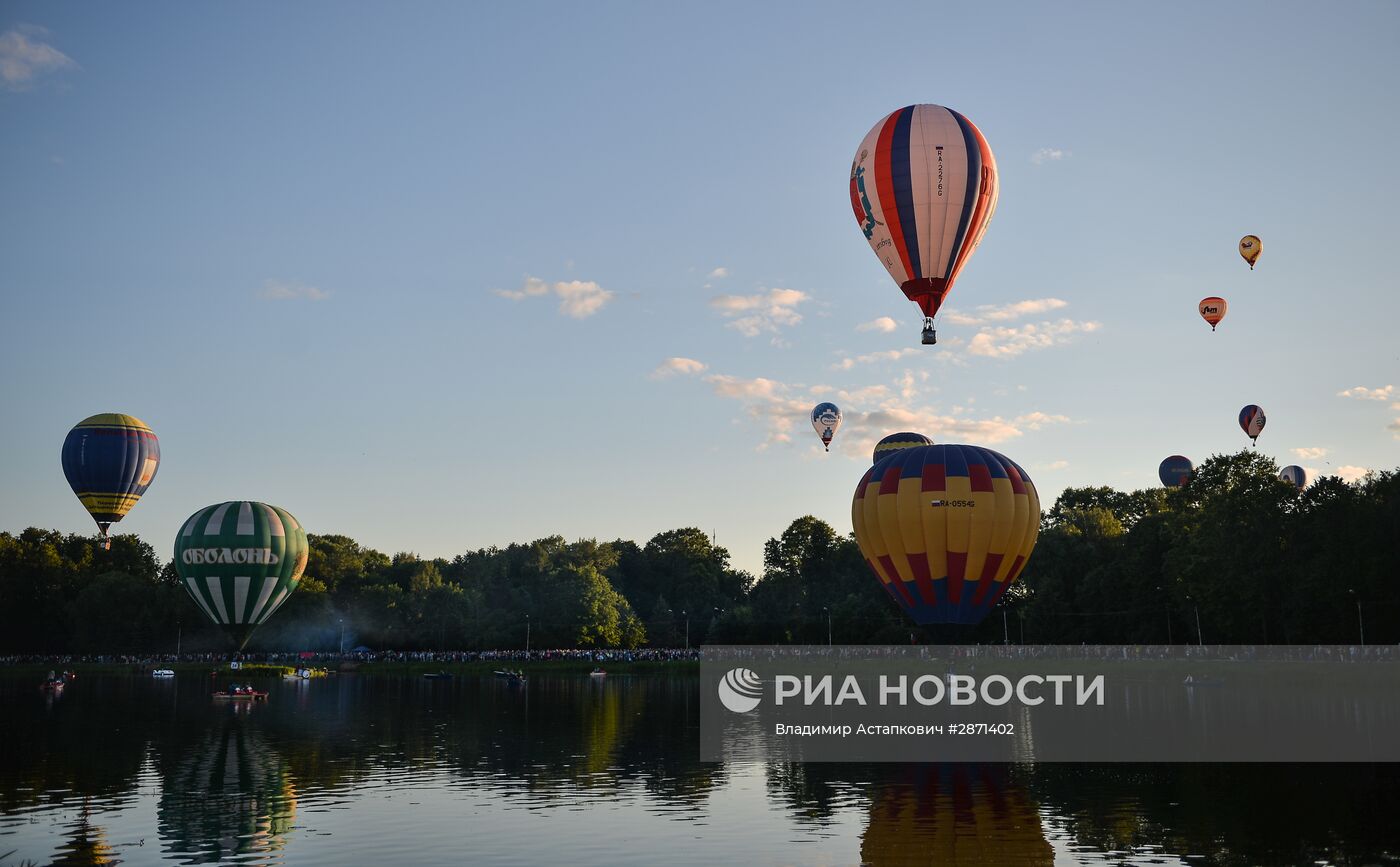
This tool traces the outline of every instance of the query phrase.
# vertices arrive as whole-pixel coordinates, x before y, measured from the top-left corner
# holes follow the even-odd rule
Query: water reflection
[[[166,755],[175,759],[162,774],[162,790],[158,810],[159,834],[164,852],[187,855],[183,863],[218,863],[240,854],[274,852],[283,848],[296,816],[296,795],[285,761],[257,730],[251,705],[223,707],[222,721],[205,730],[200,739]]]
[[[352,852],[362,861],[539,863],[564,859],[576,863],[774,863],[990,865],[1186,863],[1212,865],[1397,864],[1400,776],[1393,766],[948,765],[712,764],[698,762],[697,678],[691,677],[534,677],[524,689],[488,677],[433,681],[404,677],[347,676],[311,682],[269,683],[270,701],[251,708],[214,704],[207,678],[180,676],[174,683],[86,675],[51,705],[26,681],[0,675],[0,739],[18,747],[0,753],[0,856],[0,867],[18,863],[270,862],[341,865]]]

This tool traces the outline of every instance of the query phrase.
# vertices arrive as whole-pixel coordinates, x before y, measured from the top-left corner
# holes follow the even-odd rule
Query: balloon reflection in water
[[[245,712],[230,708],[221,722],[207,731],[203,739],[187,748],[172,772],[164,778],[158,811],[160,833],[164,851],[196,856],[197,862],[220,862],[236,854],[282,850],[295,819],[296,796],[285,761],[244,717]]]
[[[1024,787],[1006,766],[968,764],[936,765],[910,765],[899,777],[878,788],[870,807],[869,822],[861,840],[861,863],[870,865],[935,864],[945,867],[1035,867],[1054,864],[1054,852],[1043,831],[1037,807]]]

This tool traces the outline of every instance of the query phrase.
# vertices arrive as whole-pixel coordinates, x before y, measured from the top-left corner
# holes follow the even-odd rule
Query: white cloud
[[[331,292],[316,287],[297,283],[269,279],[265,281],[263,287],[258,294],[262,299],[279,301],[288,300],[296,300],[319,301],[330,298]]]
[[[560,314],[579,319],[586,318],[596,313],[614,297],[614,293],[601,288],[595,281],[569,281],[554,284],[554,291],[561,299],[559,310]]]
[[[714,269],[707,275],[709,279],[722,279],[728,277],[730,273],[728,268],[721,266]]]
[[[551,292],[560,298],[558,313],[573,318],[580,319],[592,316],[615,297],[615,293],[604,289],[595,281],[561,281],[551,284],[534,277],[527,276],[520,290],[491,290],[498,296],[517,301],[547,295]]]
[[[1042,468],[1053,471],[1065,469],[1069,467],[1069,461],[1062,459],[1051,462],[1048,464],[1042,465]]]
[[[1014,320],[1026,316],[1042,314],[1068,306],[1068,302],[1055,298],[1025,300],[1003,305],[982,305],[976,308],[970,313],[964,313],[955,309],[949,309],[943,313],[944,321],[958,325],[980,325],[992,322],[1001,322]]]
[[[1364,478],[1371,471],[1367,468],[1357,466],[1345,465],[1336,468],[1333,473],[1344,481],[1349,482],[1355,482]]]
[[[48,33],[41,28],[27,27],[15,27],[0,35],[0,86],[10,90],[24,90],[38,77],[49,72],[78,67],[74,60],[40,39]]]
[[[1393,432],[1396,439],[1400,439],[1400,418],[1394,419],[1394,421],[1387,425],[1387,429]]]
[[[650,375],[652,379],[662,379],[677,375],[693,375],[703,372],[708,366],[700,361],[683,357],[668,357]]]
[[[1068,319],[1055,322],[1046,322],[1015,327],[994,327],[981,330],[969,341],[968,350],[970,354],[990,357],[1011,358],[1032,350],[1067,344],[1073,341],[1078,334],[1094,332],[1100,328],[1100,323],[1092,321],[1078,322]]]
[[[796,309],[797,305],[810,300],[810,296],[800,290],[775,288],[766,292],[748,296],[730,295],[721,295],[711,299],[710,305],[722,315],[733,320],[727,324],[747,337],[753,337],[765,332],[776,333],[780,328],[794,326],[801,322],[802,316]]]
[[[1072,152],[1068,150],[1057,148],[1042,148],[1031,154],[1030,161],[1036,165],[1041,165],[1049,161],[1059,161],[1072,156]]]
[[[1374,389],[1358,386],[1338,392],[1338,396],[1360,399],[1383,401],[1390,400],[1395,387],[1391,385],[1387,385]]]
[[[845,358],[830,367],[834,370],[849,370],[860,364],[869,364],[887,361],[896,361],[907,356],[920,354],[921,350],[916,347],[908,347],[897,350],[886,350]]]
[[[855,330],[859,332],[868,332],[872,331],[884,333],[890,333],[896,330],[898,326],[897,321],[892,318],[887,316],[883,316],[868,322],[857,325]]]
[[[1304,460],[1314,460],[1322,458],[1327,455],[1329,450],[1324,447],[1300,447],[1291,449],[1291,452],[1298,458]]]

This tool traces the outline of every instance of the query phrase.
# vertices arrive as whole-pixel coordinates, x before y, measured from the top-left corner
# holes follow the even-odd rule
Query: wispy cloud
[[[1400,418],[1398,418],[1387,425],[1387,429],[1391,431],[1396,439],[1400,439]]]
[[[1363,479],[1367,474],[1371,472],[1369,468],[1349,465],[1345,465],[1336,468],[1332,473],[1347,482],[1355,482]]]
[[[883,316],[870,321],[857,325],[855,330],[859,332],[871,332],[890,333],[896,330],[898,326],[898,322],[892,318],[887,316]]]
[[[754,337],[766,332],[777,333],[781,328],[794,326],[801,322],[802,316],[796,309],[798,305],[811,300],[808,294],[796,289],[775,288],[755,295],[720,295],[710,300],[710,305],[723,316],[732,320],[727,325],[747,337]]]
[[[1378,388],[1372,389],[1361,386],[1352,387],[1339,392],[1337,396],[1359,399],[1382,401],[1391,400],[1395,386],[1391,385],[1386,385]]]
[[[920,354],[921,350],[916,347],[907,347],[897,350],[885,350],[844,358],[830,367],[834,370],[849,370],[859,365],[896,361],[908,356]]]
[[[1046,298],[1025,300],[1003,305],[982,305],[967,313],[952,308],[943,312],[944,321],[958,325],[979,325],[991,323],[1011,321],[1028,316],[1042,314],[1068,306],[1068,302],[1057,298]]]
[[[688,376],[697,374],[706,370],[709,366],[697,360],[683,357],[668,357],[649,374],[652,379],[663,379],[678,375]]]
[[[717,396],[741,402],[747,415],[761,424],[765,438],[756,446],[762,450],[779,443],[789,443],[806,428],[814,401],[834,396],[843,409],[844,422],[835,447],[850,457],[867,456],[876,440],[894,430],[919,431],[939,441],[965,441],[994,444],[1052,424],[1071,423],[1065,415],[1034,411],[1011,418],[970,416],[965,408],[957,407],[948,412],[937,412],[931,408],[908,405],[917,395],[912,391],[913,373],[906,371],[893,385],[876,384],[830,392],[762,377],[745,378],[715,373],[704,378]]]
[[[721,266],[715,268],[707,275],[708,279],[714,280],[727,278],[730,274],[729,268]]]
[[[263,287],[258,293],[259,297],[266,300],[281,301],[303,300],[308,301],[322,301],[330,297],[332,292],[313,286],[292,282],[269,279],[265,281]]]
[[[1036,165],[1041,165],[1047,162],[1060,161],[1069,158],[1073,154],[1069,150],[1057,148],[1042,148],[1031,154],[1030,161]]]
[[[38,78],[48,73],[78,67],[72,59],[43,40],[48,32],[42,28],[25,26],[12,28],[0,35],[0,86],[9,90],[25,90]]]
[[[1101,327],[1099,322],[1064,319],[1054,322],[1047,322],[1016,327],[995,327],[982,329],[969,341],[968,352],[973,355],[1001,358],[1011,358],[1032,350],[1047,348],[1071,343],[1079,335],[1096,331]]]
[[[1304,460],[1314,460],[1324,458],[1328,453],[1328,448],[1322,447],[1300,447],[1291,449],[1291,452],[1298,458]]]
[[[553,294],[560,299],[558,312],[562,315],[578,319],[587,318],[595,314],[615,297],[615,293],[602,287],[594,281],[560,281],[552,284],[528,275],[519,290],[491,290],[498,296],[516,301]]]
[[[1068,460],[1060,459],[1047,464],[1041,465],[1041,468],[1051,471],[1061,470],[1068,468],[1070,464]]]

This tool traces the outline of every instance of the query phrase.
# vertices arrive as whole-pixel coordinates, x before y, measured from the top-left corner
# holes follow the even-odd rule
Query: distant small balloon
[[[1280,479],[1290,483],[1301,491],[1307,484],[1307,476],[1305,471],[1302,467],[1295,465],[1291,465],[1283,468],[1279,475]]]
[[[911,432],[901,432],[888,435],[880,440],[873,449],[872,463],[877,463],[885,457],[902,449],[933,444],[932,440],[924,435]]]
[[[1265,413],[1260,406],[1251,404],[1244,407],[1239,413],[1239,424],[1241,428],[1257,446],[1257,438],[1264,428],[1266,421]]]
[[[1224,298],[1216,296],[1211,296],[1200,300],[1198,307],[1199,313],[1205,321],[1211,325],[1213,331],[1226,314],[1228,305]]]
[[[1250,266],[1252,271],[1262,251],[1262,242],[1259,237],[1251,234],[1243,237],[1239,243],[1239,250],[1240,254]]]
[[[1181,487],[1186,485],[1190,480],[1194,472],[1193,463],[1187,458],[1180,455],[1173,455],[1163,460],[1159,466],[1159,478],[1162,484],[1167,487]]]
[[[842,421],[842,412],[835,404],[828,402],[823,402],[814,407],[811,414],[812,425],[822,441],[825,448],[829,452],[829,446]]]

